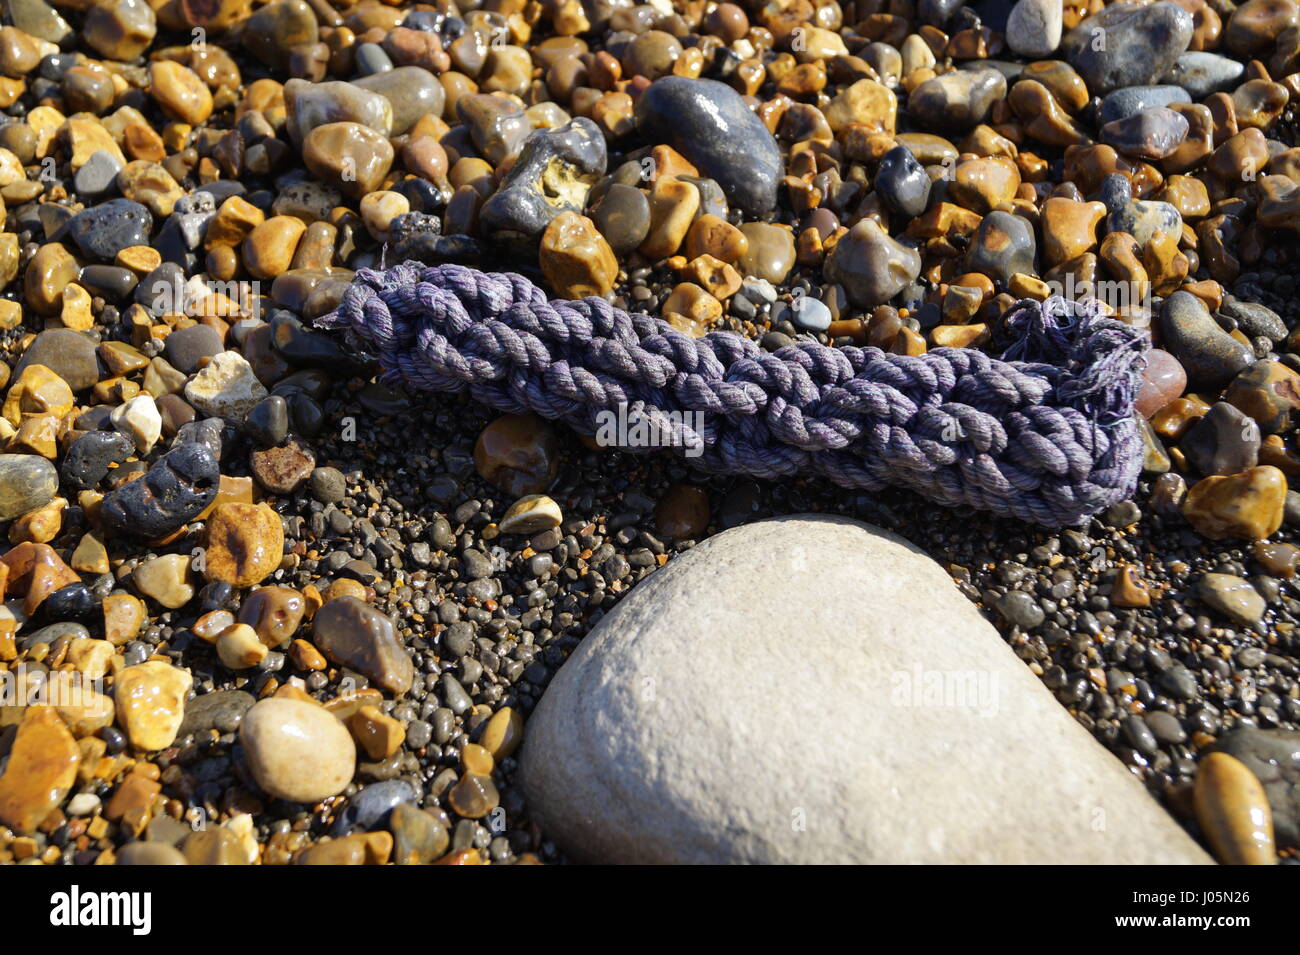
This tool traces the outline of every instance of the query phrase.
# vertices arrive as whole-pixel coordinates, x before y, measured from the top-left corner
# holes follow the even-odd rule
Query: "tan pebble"
[[[177,609],[190,601],[195,591],[191,573],[189,556],[182,554],[170,554],[144,560],[135,570],[132,576],[134,585],[142,594],[169,609]]]
[[[233,670],[247,669],[255,666],[263,660],[269,651],[253,629],[245,624],[236,623],[224,630],[217,639],[216,648],[219,657],[224,665]]]
[[[563,516],[557,503],[547,495],[538,494],[525,496],[512,504],[500,522],[499,531],[503,534],[531,535],[560,525]]]
[[[74,400],[70,386],[48,367],[38,364],[29,364],[10,387],[3,404],[3,417],[14,426],[29,418],[49,416],[61,417],[71,412]]]
[[[366,705],[361,707],[347,719],[347,725],[354,738],[372,761],[384,760],[398,751],[405,739],[405,731],[400,722],[371,705]]]
[[[351,782],[355,766],[356,750],[354,742],[342,722],[321,706],[296,700],[271,698],[260,701],[246,712],[240,727],[240,739],[244,746],[250,771],[260,786],[273,796],[295,802],[312,804],[339,793]]]
[[[114,593],[105,598],[102,605],[105,638],[115,646],[125,645],[137,636],[146,618],[146,608],[143,602],[133,595],[125,593]]]
[[[310,643],[301,639],[294,639],[290,645],[289,656],[292,663],[299,669],[316,672],[323,670],[329,665],[321,653]]]
[[[378,241],[387,241],[390,235],[390,227],[395,218],[410,211],[410,204],[406,197],[400,193],[388,191],[368,193],[360,202],[360,211],[363,222],[370,234]]]
[[[465,772],[447,794],[448,803],[457,814],[465,818],[478,819],[485,817],[499,805],[499,792],[490,776],[469,772]]]
[[[68,647],[66,662],[72,664],[75,671],[90,680],[98,680],[104,677],[109,670],[115,651],[114,645],[107,640],[89,639],[75,639]]]
[[[161,255],[158,250],[148,246],[133,246],[122,249],[116,254],[114,264],[120,267],[129,269],[141,277],[146,275],[161,265]]]
[[[675,254],[693,222],[700,203],[700,192],[691,184],[671,177],[659,177],[652,188],[649,198],[651,221],[649,232],[640,247],[640,252],[649,259],[658,260]]]
[[[1257,540],[1269,537],[1280,527],[1283,518],[1287,488],[1286,478],[1282,471],[1270,465],[1262,465],[1234,475],[1206,477],[1190,487],[1181,512],[1199,534],[1215,540],[1231,538]]]
[[[73,569],[82,573],[102,574],[108,572],[110,568],[107,551],[101,539],[94,532],[88,532],[82,536],[73,553],[70,564]]]
[[[72,255],[60,243],[47,243],[39,248],[28,264],[25,273],[25,298],[27,305],[40,315],[49,316],[58,314],[62,310],[64,289],[77,279],[80,269]]]
[[[149,661],[123,669],[115,676],[114,695],[118,718],[133,746],[143,750],[154,751],[164,749],[174,741],[183,718],[185,698],[194,681],[188,672],[161,661]]]
[[[662,314],[671,321],[674,315],[702,333],[722,315],[722,304],[702,287],[690,282],[683,282],[678,284],[664,301],[661,307]]]
[[[363,600],[367,599],[366,587],[356,580],[348,578],[339,578],[332,582],[326,593],[326,602],[343,597],[353,597]]]
[[[236,246],[242,243],[252,230],[266,221],[265,215],[260,209],[238,196],[230,196],[223,202],[210,222],[204,240],[204,248],[208,250],[221,246]]]
[[[507,706],[500,709],[489,718],[479,742],[497,763],[513,755],[523,739],[524,722],[519,712],[511,707]]]
[[[9,528],[9,540],[11,544],[18,544],[27,541],[38,543],[48,543],[58,535],[62,526],[62,514],[68,503],[64,498],[56,497],[44,505],[17,518]]]

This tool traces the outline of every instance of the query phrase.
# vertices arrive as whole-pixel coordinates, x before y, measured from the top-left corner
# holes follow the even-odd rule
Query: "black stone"
[[[222,352],[224,347],[220,333],[210,326],[202,324],[196,324],[172,332],[165,340],[164,357],[169,364],[188,376],[198,371],[200,363],[204,358],[209,358]]]
[[[1192,423],[1178,444],[1192,466],[1204,475],[1232,475],[1256,466],[1261,442],[1260,429],[1253,420],[1231,404],[1219,401],[1205,415]]]
[[[135,274],[128,269],[114,266],[96,264],[87,266],[81,272],[79,281],[92,295],[96,295],[111,301],[121,301],[127,299],[137,286],[138,280]]]
[[[83,254],[98,259],[111,261],[120,250],[133,246],[150,245],[150,233],[153,219],[148,208],[139,203],[119,198],[83,210],[72,217],[68,224],[68,233]]]
[[[95,487],[107,474],[111,465],[120,464],[135,452],[134,444],[124,435],[118,432],[96,430],[87,432],[75,440],[69,447],[61,468],[62,480],[72,489],[83,490]]]
[[[636,127],[648,144],[669,144],[696,166],[703,175],[718,181],[732,206],[756,216],[776,208],[779,183],[785,171],[780,151],[774,136],[734,89],[717,81],[665,75],[651,84],[641,95],[636,105]]]
[[[336,838],[347,835],[357,830],[372,831],[383,827],[394,807],[400,804],[417,802],[419,794],[411,783],[402,779],[381,781],[367,786],[350,799],[348,804],[339,815],[331,831],[331,835]]]
[[[117,488],[104,497],[101,507],[101,520],[110,531],[137,538],[151,539],[166,536],[197,516],[216,497],[220,476],[219,465],[206,446],[195,443],[187,443],[170,450],[156,461],[145,476]]]
[[[244,429],[259,447],[266,448],[278,445],[287,437],[289,426],[289,414],[288,405],[283,397],[273,395],[267,397],[251,409],[244,420]]]
[[[874,181],[874,188],[892,210],[907,218],[919,217],[925,210],[930,197],[931,181],[924,168],[906,147],[899,145],[887,152],[880,162]]]
[[[499,241],[536,241],[554,216],[563,211],[583,212],[584,192],[576,204],[546,193],[544,177],[555,177],[558,166],[562,173],[590,186],[605,172],[607,155],[604,138],[595,123],[584,117],[577,117],[565,125],[552,129],[535,131],[526,140],[513,167],[480,211],[480,223],[484,233]]]

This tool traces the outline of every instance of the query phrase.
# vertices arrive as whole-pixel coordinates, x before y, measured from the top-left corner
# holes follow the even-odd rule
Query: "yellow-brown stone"
[[[969,209],[985,214],[1012,200],[1021,184],[1020,172],[1013,160],[999,157],[972,159],[958,164],[954,172],[954,178],[948,183],[948,196],[957,203]]]
[[[278,215],[266,220],[252,229],[242,243],[242,259],[249,274],[259,279],[274,278],[289,270],[297,245],[306,229],[306,224],[294,216]]]
[[[165,113],[192,126],[200,125],[212,115],[214,102],[211,92],[199,76],[183,64],[169,60],[157,60],[150,64],[150,93]]]
[[[40,247],[27,265],[24,280],[25,299],[28,306],[39,315],[48,316],[58,315],[62,309],[64,289],[76,280],[80,270],[77,262],[64,246],[58,243],[48,243]]]
[[[282,523],[278,514],[267,505],[229,502],[217,507],[208,519],[204,568],[204,575],[209,580],[220,580],[241,588],[257,585],[278,568],[283,558],[284,536]]]
[[[394,754],[401,746],[405,738],[405,731],[400,722],[371,705],[366,705],[361,707],[347,719],[347,725],[357,743],[366,753],[372,761],[385,759]]]
[[[51,415],[57,418],[67,414],[73,408],[74,398],[70,386],[48,367],[38,364],[30,364],[24,368],[17,380],[10,387],[3,405],[3,418],[16,427],[28,418]]]
[[[604,296],[613,289],[619,271],[617,258],[607,242],[589,218],[566,210],[553,218],[543,233],[538,253],[540,268],[556,296],[566,299],[576,299],[591,296]]]
[[[0,778],[0,822],[20,833],[32,833],[47,816],[59,806],[76,780],[81,756],[75,740],[57,712],[49,706],[32,706],[27,709],[13,742],[5,772]]]
[[[1227,753],[1213,752],[1200,759],[1194,790],[1194,803],[1197,820],[1220,863],[1227,865],[1276,865],[1277,858],[1271,808],[1261,782],[1244,763]]]
[[[1081,202],[1062,197],[1051,197],[1043,203],[1041,228],[1043,242],[1042,251],[1045,266],[1053,266],[1097,249],[1097,227],[1106,214],[1106,206],[1099,201]]]
[[[1286,477],[1277,467],[1262,465],[1234,475],[1206,477],[1191,487],[1182,508],[1183,515],[1200,535],[1216,540],[1233,538],[1248,540],[1264,539],[1275,533],[1282,523],[1287,489]]]

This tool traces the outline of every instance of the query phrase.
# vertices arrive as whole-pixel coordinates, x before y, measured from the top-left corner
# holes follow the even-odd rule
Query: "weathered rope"
[[[386,383],[424,390],[461,392],[505,413],[534,412],[594,436],[611,414],[648,417],[661,432],[660,444],[674,443],[705,470],[771,479],[819,473],[844,486],[876,491],[889,484],[910,488],[947,507],[964,505],[1050,527],[1075,524],[1132,493],[1141,467],[1142,442],[1131,412],[1147,344],[1139,331],[1100,314],[1096,302],[1019,301],[1005,317],[1004,327],[1016,340],[1001,361],[974,349],[940,348],[919,356],[890,355],[876,348],[830,347],[805,342],[767,353],[743,336],[721,331],[695,339],[652,316],[624,312],[601,299],[553,300],[522,275],[410,262],[381,271],[360,270],[337,310],[319,323],[348,331],[356,345],[377,353]]]

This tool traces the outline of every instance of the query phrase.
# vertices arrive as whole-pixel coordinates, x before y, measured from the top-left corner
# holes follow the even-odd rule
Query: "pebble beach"
[[[660,1],[572,0],[0,0],[0,863],[34,865],[964,864],[1296,864],[1300,855],[1300,328],[1300,4],[1295,0],[882,0]],[[552,299],[599,298],[687,337],[738,335],[771,356],[819,346],[917,358],[945,348],[1003,354],[1013,306],[1097,298],[1104,314],[1141,333],[1144,352],[1131,409],[1143,456],[1133,492],[1073,527],[1048,527],[934,501],[906,483],[870,492],[805,472],[774,478],[696,467],[689,449],[648,447],[625,424],[591,437],[536,414],[501,413],[467,393],[409,387],[336,318],[349,288],[404,261],[522,274]]]

